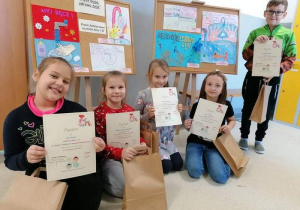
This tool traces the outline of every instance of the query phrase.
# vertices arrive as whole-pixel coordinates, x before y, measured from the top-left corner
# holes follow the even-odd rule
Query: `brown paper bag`
[[[159,153],[159,146],[158,137],[158,133],[153,131],[152,129],[152,125],[149,123],[142,121],[141,122],[141,128],[140,133],[141,137],[145,139],[148,147],[151,148],[152,153]]]
[[[216,147],[228,164],[234,173],[237,177],[240,177],[244,170],[247,163],[248,163],[249,159],[247,156],[246,158],[237,143],[233,137],[230,133],[226,133],[219,137],[214,141],[213,142]]]
[[[48,181],[34,176],[39,173],[39,171],[45,169],[37,168],[31,176],[21,174],[17,175],[4,197],[0,204],[0,209],[11,210],[60,210],[62,206],[67,190],[68,185],[64,182],[56,181]]]
[[[123,160],[123,165],[125,180],[125,186],[122,209],[127,210],[166,210],[167,206],[166,193],[164,181],[164,175],[163,175],[161,159],[159,154],[155,153],[156,154],[152,154],[136,156],[130,161]],[[149,148],[149,154],[151,152]]]
[[[251,115],[249,119],[258,123],[261,123],[265,121],[266,120],[266,116],[268,105],[269,97],[272,87],[272,86],[263,85],[260,91],[259,95],[252,111]]]

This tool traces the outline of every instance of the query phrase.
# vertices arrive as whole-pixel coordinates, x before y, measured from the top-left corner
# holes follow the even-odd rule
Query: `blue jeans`
[[[204,160],[206,165],[208,173],[215,182],[222,184],[226,183],[230,176],[230,167],[222,157],[218,150],[215,148],[210,148],[205,145],[194,143],[188,143],[186,147],[186,166],[189,176],[193,178],[199,179],[205,170],[204,167]]]

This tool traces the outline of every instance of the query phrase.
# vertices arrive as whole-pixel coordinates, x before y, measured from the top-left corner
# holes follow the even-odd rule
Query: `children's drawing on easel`
[[[106,4],[106,19],[108,35],[108,39],[112,40],[114,44],[131,45],[131,35],[130,26],[129,9],[127,8],[117,6],[108,4]]]
[[[37,63],[38,66],[42,60],[47,57],[61,57],[65,59],[72,65],[75,67],[82,67],[80,44],[79,35],[77,13],[75,12],[53,8],[35,5],[31,5],[32,13],[33,26],[35,47]]]
[[[201,34],[194,34],[175,32],[163,31],[157,30],[156,33],[155,54],[155,58],[161,58],[165,60],[169,65],[169,66],[188,67],[192,65],[199,69],[200,65],[200,52],[202,44],[201,38]]]
[[[197,10],[197,8],[181,6],[165,4],[164,7],[163,29],[167,30],[167,29],[171,30],[188,31],[190,32],[192,29],[196,28]]]
[[[227,14],[211,12],[203,11],[202,28],[202,37],[203,45],[201,51],[201,62],[215,63],[221,65],[236,64],[236,51],[238,35],[238,16],[236,15]]]
[[[111,45],[92,43],[90,43],[90,50],[91,56],[92,70],[95,71],[103,71],[116,70],[123,71],[125,68],[125,61],[124,46]]]

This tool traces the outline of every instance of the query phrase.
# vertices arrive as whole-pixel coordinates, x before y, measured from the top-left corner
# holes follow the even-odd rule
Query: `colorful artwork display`
[[[99,71],[116,70],[123,71],[124,68],[126,68],[125,61],[124,46],[111,45],[92,43],[90,43],[91,60],[92,64],[92,70],[95,71]]]
[[[203,45],[201,49],[201,62],[215,63],[221,65],[236,64],[237,41],[238,37],[238,16],[236,15],[227,14],[211,12],[203,11],[202,26],[202,37]]]
[[[197,8],[173,5],[165,4],[164,7],[164,16],[163,29],[175,30],[186,31],[190,31],[196,27],[197,12]]]
[[[131,35],[130,26],[129,9],[127,8],[117,6],[108,4],[106,4],[106,19],[107,23],[108,39],[112,39],[114,44],[131,45]]]
[[[201,34],[190,34],[188,33],[174,32],[157,30],[156,33],[155,54],[155,58],[161,58],[165,60],[170,66],[185,67],[191,67],[200,68],[200,52],[202,44],[201,38]]]
[[[58,57],[62,57],[75,67],[82,67],[79,33],[77,14],[76,12],[35,5],[31,5],[32,7],[32,14],[35,48],[36,53],[37,65],[39,65],[42,60],[47,57],[53,56]]]

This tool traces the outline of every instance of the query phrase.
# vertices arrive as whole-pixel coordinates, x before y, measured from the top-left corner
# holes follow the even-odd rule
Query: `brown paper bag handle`
[[[31,175],[32,177],[36,177],[37,176],[38,178],[40,171],[46,171],[46,167],[37,167],[39,168],[35,169]]]
[[[136,146],[132,149],[135,149],[137,151],[145,150],[149,147],[141,145],[140,145]]]
[[[146,150],[148,151],[144,154],[142,155],[151,155],[152,153],[151,147],[150,149],[148,146],[142,146],[140,145],[133,148],[137,151]]]

